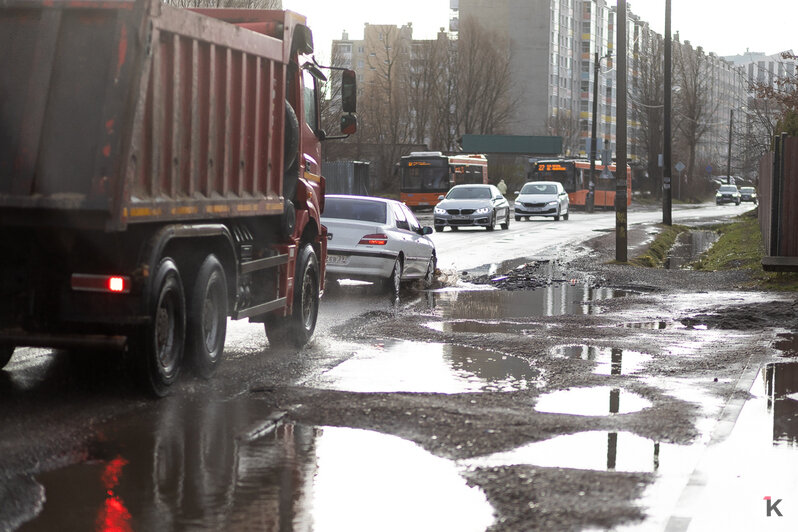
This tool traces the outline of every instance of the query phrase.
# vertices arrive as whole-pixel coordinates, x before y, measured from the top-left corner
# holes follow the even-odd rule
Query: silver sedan
[[[402,203],[394,200],[365,196],[327,195],[321,221],[328,229],[328,240],[327,275],[329,280],[344,279],[362,280],[382,283],[390,295],[398,296],[400,284],[411,280],[422,279],[428,284],[432,282],[437,263],[434,242],[427,236],[433,232],[431,227],[422,227],[410,209]]]

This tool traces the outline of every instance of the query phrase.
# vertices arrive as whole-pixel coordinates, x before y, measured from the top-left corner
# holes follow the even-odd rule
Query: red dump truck
[[[325,272],[326,231],[320,222],[326,185],[320,171],[321,141],[329,138],[320,127],[320,83],[325,76],[312,58],[312,35],[303,16],[287,11],[174,8],[153,0],[4,0],[0,5],[0,368],[7,365],[16,346],[115,349],[128,352],[145,384],[157,395],[165,395],[186,363],[208,378],[223,357],[227,317],[264,323],[270,345],[303,346],[313,334]],[[356,130],[354,73],[341,72],[342,134]]]

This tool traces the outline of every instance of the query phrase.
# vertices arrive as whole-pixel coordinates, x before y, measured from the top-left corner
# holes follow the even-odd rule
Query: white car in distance
[[[422,227],[413,213],[406,205],[398,201],[375,197],[347,195],[328,195],[325,199],[325,205],[321,220],[328,232],[327,282],[335,282],[339,279],[350,279],[381,283],[392,298],[397,298],[401,284],[413,280],[423,280],[427,286],[432,282],[437,265],[437,260],[434,243],[427,235],[433,232],[432,227]]]
[[[528,220],[532,216],[543,216],[552,217],[556,222],[561,218],[568,221],[569,213],[569,198],[561,183],[552,181],[533,181],[525,183],[517,194],[514,204],[514,216],[516,221],[520,221],[523,216]]]

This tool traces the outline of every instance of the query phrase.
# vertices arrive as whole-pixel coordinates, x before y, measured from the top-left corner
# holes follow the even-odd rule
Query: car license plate
[[[348,263],[349,257],[342,255],[338,255],[328,254],[326,262],[327,264],[344,265]]]
[[[466,220],[470,219],[470,217],[466,215],[453,215],[452,218],[454,220]]]

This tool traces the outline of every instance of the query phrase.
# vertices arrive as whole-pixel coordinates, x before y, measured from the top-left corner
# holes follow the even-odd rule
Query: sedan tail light
[[[362,237],[358,244],[363,245],[386,245],[388,240],[388,236],[384,234],[378,233],[376,234],[369,234]]]

